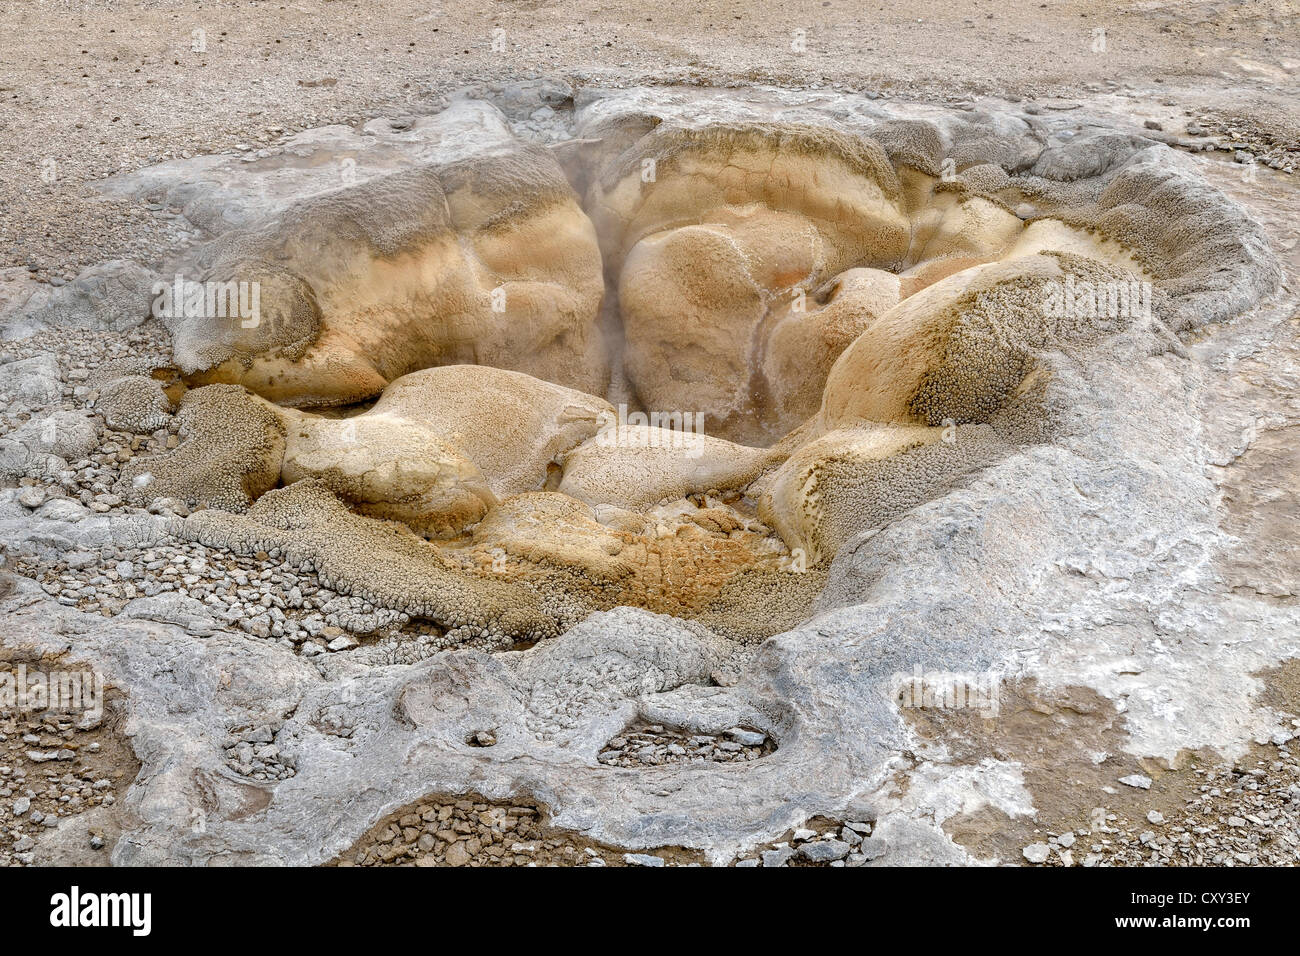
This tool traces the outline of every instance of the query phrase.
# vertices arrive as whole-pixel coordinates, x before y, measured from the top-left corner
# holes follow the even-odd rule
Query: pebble
[[[1022,854],[1025,859],[1031,863],[1037,864],[1045,862],[1050,855],[1051,849],[1046,843],[1034,843],[1022,848]]]
[[[39,487],[34,486],[23,488],[18,495],[18,503],[29,509],[35,509],[41,506],[46,499],[45,491]]]
[[[851,848],[849,844],[836,839],[825,839],[804,843],[799,849],[800,856],[812,862],[825,863],[842,859],[847,856]]]
[[[762,745],[766,741],[767,735],[763,733],[748,730],[741,728],[732,728],[725,732],[735,742],[743,747],[757,747]]]
[[[762,867],[780,867],[785,866],[794,855],[795,850],[789,846],[764,851],[761,853]]]

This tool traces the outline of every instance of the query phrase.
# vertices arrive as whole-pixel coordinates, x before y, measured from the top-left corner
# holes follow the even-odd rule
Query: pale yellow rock
[[[619,508],[637,510],[690,495],[744,487],[756,477],[772,458],[766,450],[736,444],[706,434],[656,427],[615,423],[567,455],[558,491],[592,505],[612,505]]]
[[[822,408],[822,426],[831,429],[863,421],[940,424],[927,418],[927,409],[918,406],[920,392],[928,377],[948,368],[956,382],[944,406],[957,421],[970,420],[977,412],[986,411],[992,396],[1006,392],[1006,382],[1020,367],[1007,353],[1011,342],[994,337],[957,367],[951,369],[950,338],[965,314],[977,304],[978,295],[1000,288],[1009,294],[1011,308],[1002,319],[1013,333],[1047,324],[1042,312],[1041,283],[1049,279],[1064,281],[1064,273],[1056,257],[1043,255],[987,264],[968,269],[936,283],[905,300],[874,322],[843,352],[828,376]]]
[[[752,359],[750,342],[765,313],[765,293],[746,272],[746,256],[730,237],[715,227],[691,226],[655,235],[636,245],[621,276],[619,296],[626,340],[625,369],[647,408],[665,412],[704,413],[722,434],[730,434],[725,425],[743,415],[748,405],[748,384]]]
[[[299,203],[266,228],[221,239],[205,279],[258,284],[260,307],[257,317],[207,315],[169,320],[177,363],[193,382],[238,383],[278,404],[297,406],[348,404],[371,398],[400,375],[437,364],[474,363],[516,370],[600,394],[608,381],[608,365],[597,321],[604,288],[595,232],[554,159],[541,148],[522,147],[443,166],[413,169]]]
[[[842,352],[871,324],[900,301],[901,277],[879,269],[857,268],[842,272],[822,289],[801,299],[802,311],[792,301],[775,313],[761,363],[763,395],[768,403],[766,441],[775,441],[818,412],[827,375]]]
[[[614,408],[602,398],[516,372],[474,365],[456,365],[428,369],[407,375],[391,384],[368,414],[416,423],[446,441],[480,469],[493,492],[499,497],[543,488],[551,478],[559,478],[559,462],[571,450],[595,435],[603,423],[614,420]]]
[[[306,478],[317,478],[364,514],[402,521],[427,536],[452,537],[479,521],[500,497],[542,488],[559,477],[559,460],[613,418],[613,409],[601,399],[517,373],[481,366],[460,365],[429,369],[396,379],[370,411],[343,419],[289,409],[277,410],[288,434],[282,477],[286,484]]]
[[[287,444],[281,479],[287,484],[306,478],[316,478],[359,511],[370,516],[401,521],[422,534],[438,537],[452,536],[480,520],[497,501],[478,467],[438,434],[417,421],[382,413],[339,419],[286,413]]]
[[[828,375],[819,426],[827,430],[864,421],[928,424],[987,422],[1024,381],[1034,356],[1043,349],[1086,347],[1135,324],[1153,322],[1149,289],[1143,302],[1140,277],[1089,257],[1063,252],[1047,252],[971,267],[929,286],[885,313],[843,352]],[[1065,309],[1063,298],[1073,290],[1100,290],[1101,310],[1075,302]],[[1116,302],[1113,293],[1132,299],[1129,305]]]
[[[1003,258],[1012,259],[1052,251],[1070,253],[1088,257],[1134,274],[1145,280],[1152,279],[1144,271],[1131,251],[1114,239],[1052,219],[1040,219],[1028,224],[1016,240],[1006,251]]]
[[[939,190],[932,193],[928,201],[913,217],[912,243],[908,258],[908,265],[951,257],[992,258],[1009,248],[1023,232],[1024,226],[1018,217],[998,204],[978,196],[963,196],[955,190]]]
[[[626,536],[600,523],[590,505],[559,493],[540,492],[513,496],[504,500],[487,515],[474,532],[474,545],[481,550],[506,556],[511,560],[573,569],[596,580],[623,578],[632,572],[620,558]]]

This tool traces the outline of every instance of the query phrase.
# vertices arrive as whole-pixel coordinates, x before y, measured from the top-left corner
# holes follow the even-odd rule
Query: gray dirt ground
[[[1296,147],[1300,123],[1295,106],[1300,85],[1296,2],[1263,0],[1249,3],[989,0],[878,2],[839,0],[600,2],[387,0],[308,0],[283,4],[192,0],[8,0],[0,4],[0,250],[0,266],[26,266],[42,278],[69,278],[89,263],[145,251],[161,226],[147,210],[106,203],[85,186],[109,174],[174,157],[270,143],[299,129],[391,113],[429,112],[458,87],[538,75],[613,84],[690,82],[716,86],[760,82],[867,90],[910,99],[959,101],[979,94],[1040,101],[1049,108],[1096,95],[1119,97],[1138,120],[1177,107],[1244,141]],[[207,52],[193,51],[200,29]]]

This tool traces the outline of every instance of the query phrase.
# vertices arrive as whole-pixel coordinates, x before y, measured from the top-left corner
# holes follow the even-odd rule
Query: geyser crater
[[[1020,117],[935,111],[901,117],[860,103],[851,117],[736,102],[700,116],[682,99],[636,91],[599,98],[585,112],[577,140],[552,148],[510,140],[310,198],[211,243],[196,258],[204,283],[258,283],[261,314],[255,323],[217,315],[165,317],[188,390],[180,400],[183,443],[171,454],[130,464],[118,490],[137,501],[172,496],[205,507],[177,526],[184,537],[242,552],[265,551],[314,568],[335,587],[463,634],[527,642],[559,634],[594,611],[629,605],[699,622],[725,637],[749,640],[780,633],[813,614],[835,554],[1019,449],[1054,439],[1072,418],[1058,382],[1062,365],[1121,361],[1179,347],[1174,333],[1230,313],[1273,281],[1257,255],[1258,234],[1240,212],[1144,140],[1110,133],[1054,138]]]

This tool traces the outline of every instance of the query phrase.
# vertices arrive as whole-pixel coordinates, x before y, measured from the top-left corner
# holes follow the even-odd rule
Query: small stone
[[[39,507],[45,502],[45,490],[40,487],[33,486],[22,489],[18,496],[18,503],[29,509],[34,509]]]
[[[630,865],[646,867],[661,867],[665,866],[664,858],[650,854],[625,853],[623,856],[624,862]]]
[[[737,743],[744,747],[761,746],[766,740],[766,734],[736,727],[726,731],[727,735]]]
[[[1139,774],[1134,774],[1119,778],[1119,782],[1133,788],[1149,790],[1152,784],[1152,779],[1146,776]]]
[[[885,855],[888,849],[888,843],[883,838],[873,837],[865,837],[858,848],[858,852],[867,861],[875,860]]]
[[[1163,128],[1159,122],[1147,119],[1149,120],[1144,121],[1144,128],[1151,130],[1162,130]]]
[[[30,798],[24,796],[15,799],[12,808],[14,816],[21,816],[27,813],[30,808],[31,804]]]
[[[804,842],[816,839],[818,835],[816,831],[806,828],[799,828],[794,831],[792,839],[796,842]]]
[[[1035,843],[1027,846],[1022,849],[1022,854],[1027,861],[1033,864],[1040,864],[1045,862],[1049,857],[1051,850],[1047,844],[1043,843]]]
[[[1155,825],[1160,825],[1166,822],[1161,812],[1154,810],[1148,812],[1147,817],[1148,822]]]
[[[848,843],[834,839],[804,843],[798,851],[802,857],[812,862],[826,863],[843,859],[849,852],[851,848]]]
[[[784,867],[795,852],[790,846],[774,849],[761,852],[762,864],[763,867]]]
[[[457,842],[450,845],[447,850],[445,858],[448,866],[464,866],[468,864],[470,860],[470,855],[464,842]]]
[[[1072,847],[1076,840],[1076,838],[1073,832],[1067,832],[1057,837],[1057,843],[1062,847],[1067,848]]]

